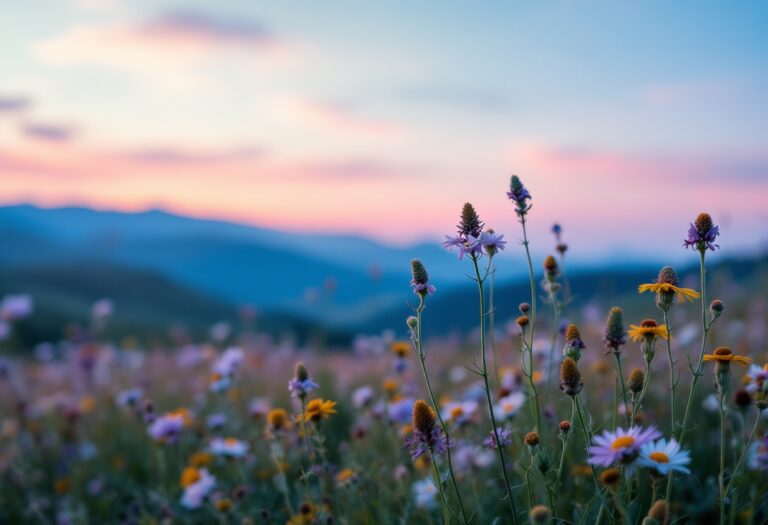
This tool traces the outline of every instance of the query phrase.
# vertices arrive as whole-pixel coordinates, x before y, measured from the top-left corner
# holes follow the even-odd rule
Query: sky
[[[585,254],[606,257],[679,249],[690,221],[701,211],[709,211],[721,226],[723,245],[745,250],[768,247],[768,63],[768,3],[573,1],[453,3],[439,2],[294,2],[111,0],[31,0],[0,6],[0,204],[29,202],[44,206],[78,205],[132,211],[152,208],[289,230],[357,233],[395,244],[438,239],[453,231],[462,203],[472,201],[488,225],[515,241],[520,230],[505,194],[511,173],[519,174],[533,196],[532,236],[544,236],[554,221],[562,224],[567,239]]]

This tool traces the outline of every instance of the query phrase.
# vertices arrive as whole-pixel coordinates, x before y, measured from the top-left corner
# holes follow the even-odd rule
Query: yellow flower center
[[[464,413],[463,409],[461,406],[457,406],[452,409],[451,414],[452,419],[460,418]]]
[[[234,446],[238,444],[238,440],[236,438],[230,437],[225,439],[225,444],[228,446]]]
[[[615,439],[612,444],[612,449],[617,450],[624,448],[630,447],[635,443],[635,439],[631,436],[621,436]]]
[[[659,451],[655,451],[651,453],[650,452],[649,457],[650,459],[658,463],[669,463],[669,457],[666,453]]]

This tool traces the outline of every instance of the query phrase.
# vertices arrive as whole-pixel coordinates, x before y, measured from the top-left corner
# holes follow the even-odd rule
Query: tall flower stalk
[[[621,347],[626,343],[627,335],[624,329],[623,318],[623,311],[618,307],[613,307],[610,311],[606,322],[603,339],[605,347],[615,356],[617,367],[617,373],[620,380],[622,395],[622,401],[624,405],[627,425],[631,425],[631,419],[634,418],[634,413],[630,417],[627,395],[627,389],[625,384],[621,361]]]
[[[690,227],[687,238],[684,242],[685,247],[691,247],[699,251],[700,273],[701,309],[702,337],[699,357],[695,368],[689,363],[693,376],[691,386],[686,404],[682,422],[678,435],[679,442],[683,443],[697,384],[702,374],[703,360],[708,340],[709,331],[723,310],[721,301],[713,302],[711,309],[711,319],[707,320],[706,285],[706,276],[705,255],[708,250],[713,251],[720,247],[713,242],[719,234],[719,227],[714,224],[709,214],[701,213]]]
[[[426,296],[435,292],[435,287],[429,283],[429,275],[420,260],[413,259],[412,264],[412,278],[411,285],[415,293],[419,298],[419,304],[416,310],[416,318],[409,318],[408,323],[415,351],[419,359],[430,401],[434,407],[438,406],[434,392],[432,388],[426,365],[426,356],[423,349],[422,330],[422,317]],[[446,424],[439,410],[436,410],[436,416],[446,440],[446,457],[449,475],[456,497],[463,523],[469,523],[464,506],[461,494],[455,475],[452,462],[450,435]],[[440,482],[439,476],[436,482]]]
[[[522,243],[525,249],[529,275],[531,301],[529,338],[527,342],[523,339],[527,348],[529,360],[529,366],[527,372],[529,379],[529,387],[531,391],[531,398],[535,404],[536,423],[535,430],[541,432],[539,400],[533,378],[533,347],[535,332],[537,311],[536,306],[537,297],[535,279],[526,226],[527,222],[527,215],[532,206],[528,202],[532,197],[517,175],[513,175],[510,180],[510,189],[507,193],[508,198],[515,203],[515,211],[522,228],[523,238]]]
[[[491,230],[484,231],[484,225],[471,203],[466,203],[463,207],[460,221],[457,227],[458,231],[456,236],[447,236],[443,246],[450,249],[457,248],[459,260],[466,256],[471,260],[475,275],[474,279],[477,285],[479,300],[479,320],[481,363],[474,372],[478,374],[483,380],[483,385],[492,427],[492,435],[498,439],[499,431],[495,416],[494,405],[490,387],[487,363],[486,332],[486,318],[488,314],[486,307],[485,288],[485,281],[491,268],[493,255],[504,248],[505,242],[502,235],[497,234]],[[503,446],[499,442],[496,447],[503,481],[505,486],[506,498],[510,507],[514,523],[518,524],[518,517],[510,482],[504,450]],[[479,259],[482,255],[487,255],[489,260],[487,266],[481,274]]]

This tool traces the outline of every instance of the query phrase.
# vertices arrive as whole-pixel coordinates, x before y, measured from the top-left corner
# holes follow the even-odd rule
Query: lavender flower
[[[473,257],[478,257],[484,253],[482,240],[484,234],[483,230],[484,224],[480,219],[474,208],[470,203],[466,203],[462,210],[460,223],[457,225],[458,235],[454,236],[450,236],[446,235],[446,240],[441,244],[448,249],[458,248],[458,257],[460,261],[466,255]],[[492,243],[497,243],[501,238],[491,239]]]
[[[415,429],[411,436],[405,438],[405,443],[404,448],[411,448],[410,455],[413,460],[428,452],[435,454],[440,454],[445,452],[448,448],[448,442],[440,427],[435,427],[427,434]]]
[[[512,175],[510,183],[510,191],[506,192],[509,199],[515,202],[516,206],[515,212],[519,217],[523,217],[529,210],[530,206],[527,201],[531,199],[531,195],[525,187],[517,175]]]
[[[292,398],[305,399],[309,393],[320,386],[311,378],[307,369],[303,362],[298,362],[295,367],[294,378],[289,381],[288,388]]]
[[[497,448],[499,444],[503,447],[509,446],[512,442],[512,432],[504,428],[499,427],[495,437],[493,431],[490,432],[488,437],[483,442],[485,446],[492,448]]]
[[[688,232],[688,237],[684,242],[684,246],[687,248],[691,247],[703,252],[707,250],[714,251],[720,246],[714,243],[719,233],[719,227],[713,224],[711,216],[706,213],[700,213],[697,217],[694,223],[691,224]]]
[[[642,446],[660,437],[661,433],[652,426],[645,429],[634,427],[626,431],[619,427],[614,432],[606,431],[602,434],[593,438],[593,445],[588,449],[591,455],[587,461],[591,464],[607,467],[617,462],[631,464],[637,457]]]

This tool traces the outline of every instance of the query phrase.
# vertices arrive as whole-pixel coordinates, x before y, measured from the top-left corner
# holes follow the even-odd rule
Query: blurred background
[[[462,203],[472,201],[484,220],[510,243],[497,262],[497,318],[501,330],[527,297],[526,270],[516,217],[505,193],[511,173],[520,175],[533,196],[530,229],[535,265],[556,248],[553,224],[561,224],[565,275],[574,279],[571,299],[597,318],[617,300],[631,309],[637,283],[651,281],[662,264],[675,264],[684,276],[698,264],[696,256],[681,246],[689,224],[700,210],[710,212],[721,229],[721,251],[711,255],[725,293],[765,286],[768,180],[768,5],[756,1],[727,5],[695,2],[486,4],[467,10],[456,5],[332,2],[298,7],[281,2],[73,0],[31,1],[4,4],[0,54],[0,294],[4,296],[0,334],[8,348],[25,348],[62,337],[106,314],[112,336],[134,335],[156,345],[178,333],[223,333],[244,323],[274,335],[338,346],[389,329],[403,334],[411,300],[409,259],[422,258],[438,290],[429,305],[433,331],[471,330],[476,319],[459,306],[476,300],[466,265],[439,245],[445,234],[453,234]]]

